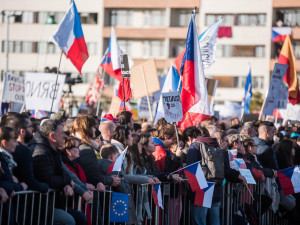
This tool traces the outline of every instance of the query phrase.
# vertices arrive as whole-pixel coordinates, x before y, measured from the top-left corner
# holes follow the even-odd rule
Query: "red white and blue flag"
[[[215,183],[213,182],[207,182],[208,186],[202,190],[196,191],[195,199],[194,204],[195,205],[205,207],[207,208],[211,208],[212,200],[214,191]]]
[[[126,146],[126,148],[118,157],[108,168],[107,170],[107,174],[111,173],[113,171],[121,171],[122,166],[123,162],[124,159],[127,151],[128,146],[127,148]]]
[[[86,44],[82,30],[81,24],[78,12],[74,1],[72,1],[70,6],[61,23],[60,24],[58,29],[53,36],[51,36],[49,40],[59,46],[65,54],[71,61],[73,64],[81,74],[81,70],[83,65],[89,56]]]
[[[108,48],[106,50],[105,54],[102,59],[100,65],[106,73],[114,78],[120,82],[122,81],[121,65],[120,60],[120,55],[124,53],[120,47],[113,27],[111,27],[111,34],[110,36]],[[133,62],[128,56],[129,66],[131,67],[133,66]]]
[[[185,167],[184,168],[185,173],[189,183],[193,192],[199,191],[201,189],[208,187],[208,185],[202,170],[201,166],[199,162],[192,164]]]
[[[162,208],[160,209],[164,209],[162,202],[161,186],[161,183],[157,184],[154,184],[152,190],[153,194],[152,194],[154,202],[156,206]]]
[[[291,35],[292,31],[292,28],[290,27],[273,27],[272,30],[272,42],[284,42],[287,35]]]
[[[204,73],[203,65],[202,60],[195,21],[195,15],[192,16],[189,26],[186,42],[186,50],[182,62],[183,66],[182,75],[182,91],[181,95],[183,116],[182,120],[178,123],[182,131],[187,127],[196,125],[205,120],[210,118],[210,109],[207,90]]]
[[[283,192],[284,195],[286,195],[298,193],[300,192],[300,166],[294,166],[283,170],[278,171],[278,176]]]

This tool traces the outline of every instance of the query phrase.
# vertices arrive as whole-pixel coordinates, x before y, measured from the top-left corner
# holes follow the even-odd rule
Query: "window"
[[[294,42],[296,43],[292,43],[294,54],[294,55],[296,59],[300,59],[300,42]]]
[[[300,26],[300,10],[282,10],[283,16],[283,22],[284,24],[282,25],[292,27],[296,26]]]
[[[164,56],[164,41],[158,40],[145,40],[143,44],[144,46],[144,56],[147,57],[157,57]]]
[[[155,26],[165,26],[165,10],[145,10],[147,11],[142,12],[144,19],[144,25]]]
[[[87,47],[89,55],[96,55],[98,50],[97,49],[97,43],[91,42],[89,43],[87,43]]]
[[[110,18],[111,22],[111,26],[130,26],[131,24],[131,22],[132,10],[112,10],[111,13]]]
[[[170,51],[169,53],[170,57],[176,57],[185,49],[186,45],[186,41],[184,40],[170,40]]]
[[[131,55],[131,41],[129,40],[118,40],[119,45],[122,50],[126,53],[130,55]]]
[[[34,21],[34,12],[23,12],[22,15],[22,23],[33,23]]]
[[[237,17],[237,25],[240,26],[265,26],[266,24],[266,14],[238,14]]]
[[[253,88],[255,88],[262,89],[263,87],[264,81],[264,77],[262,76],[256,77],[258,76],[252,76],[252,82]],[[239,88],[245,88],[246,80],[247,77],[243,77],[242,76],[238,77],[234,77],[234,85],[235,83],[234,87]]]
[[[97,13],[80,13],[80,19],[82,24],[97,24],[97,17],[98,17]]]
[[[242,45],[217,45],[216,56],[221,57],[265,57],[265,46],[260,46]]]
[[[180,9],[172,9],[171,12],[171,26],[174,27],[187,27],[189,24],[191,17],[192,10]],[[199,20],[198,15],[200,14],[196,13],[196,21],[198,21]]]
[[[222,26],[233,26],[234,24],[234,20],[235,16],[232,14],[227,14],[223,15],[219,14],[206,14],[205,19],[205,25],[208,26],[209,26],[215,22],[222,16],[223,20],[222,21]]]

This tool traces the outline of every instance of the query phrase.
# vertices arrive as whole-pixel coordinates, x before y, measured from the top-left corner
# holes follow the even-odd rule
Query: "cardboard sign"
[[[122,76],[125,78],[130,78],[130,69],[129,65],[128,56],[127,54],[122,54],[124,55],[120,55],[120,60],[121,68]]]
[[[287,104],[287,100],[288,94],[286,87],[282,80],[283,80],[284,74],[286,73],[288,66],[283,64],[277,63],[275,63],[274,69],[271,78],[270,85],[268,90],[268,94],[266,99],[263,111],[263,115],[273,115],[273,111],[278,107],[282,108],[286,108]]]
[[[24,104],[25,102],[25,89],[24,78],[20,76],[15,75],[10,73],[5,73],[4,78],[3,88],[2,97],[2,101],[7,101],[20,103]]]
[[[155,63],[154,59],[150,59],[152,60],[149,60],[144,63],[134,67],[131,70],[131,85],[133,96],[136,99],[146,96],[148,92],[148,96],[155,92],[160,90],[160,86],[159,82]],[[144,80],[145,77],[145,82]]]
[[[65,75],[59,75],[58,78],[57,85],[55,85],[57,75],[49,73],[36,73],[27,72],[25,75],[25,99],[26,109],[31,110],[38,110],[51,111],[51,106],[54,97],[52,112],[58,112],[61,98],[65,81]]]
[[[211,79],[209,78],[205,78],[207,89],[208,96],[209,100],[209,104],[212,105],[213,103],[213,99],[215,95],[216,90],[218,85],[218,80]]]
[[[121,101],[119,97],[115,96],[113,96],[111,103],[110,108],[108,113],[113,115],[115,117],[119,111],[121,104],[122,101]]]
[[[182,107],[181,100],[179,92],[168,92],[166,93],[162,93],[162,98],[165,116],[166,121],[169,123],[177,122],[182,120],[183,115],[182,111]]]
[[[245,178],[247,182],[247,184],[256,184],[256,182],[252,175],[251,171],[248,169],[239,169],[240,174],[245,177]]]

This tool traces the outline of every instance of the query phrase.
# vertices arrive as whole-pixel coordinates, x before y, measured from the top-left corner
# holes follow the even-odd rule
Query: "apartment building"
[[[231,36],[223,37],[218,39],[215,65],[205,71],[206,76],[217,79],[219,83],[214,102],[221,103],[226,100],[239,102],[243,99],[245,79],[251,65],[254,90],[264,93],[268,86],[276,55],[276,50],[280,45],[271,42],[271,31],[279,17],[285,24],[293,27],[292,40],[296,61],[297,69],[300,73],[300,2],[296,0],[203,0],[163,0],[90,0],[80,1],[76,0],[76,4],[81,18],[82,26],[90,57],[82,69],[82,84],[72,85],[73,93],[82,99],[108,45],[111,26],[114,26],[121,47],[133,58],[135,65],[155,57],[159,76],[166,73],[170,67],[170,63],[185,47],[185,39],[192,10],[196,5],[197,9],[196,19],[199,27],[199,33],[223,15],[223,21],[222,26],[226,26],[231,32]],[[16,74],[22,74],[26,71],[44,71],[45,67],[58,67],[60,49],[47,41],[50,35],[54,33],[65,12],[69,5],[69,1],[54,0],[50,1],[32,0],[21,1],[17,0],[3,2],[0,8],[4,13],[0,18],[0,40],[1,44],[0,61],[1,76],[6,69],[6,40],[9,40],[8,70]],[[63,57],[60,69],[61,72],[71,74],[71,77],[76,78],[78,73],[70,61]],[[7,39],[7,30],[9,34]]]

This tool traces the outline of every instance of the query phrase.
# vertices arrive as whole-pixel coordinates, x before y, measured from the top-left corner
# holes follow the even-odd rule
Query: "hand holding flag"
[[[111,173],[113,171],[121,171],[122,166],[123,162],[124,159],[128,148],[127,146],[125,149],[118,157],[109,167],[107,171],[107,174]]]

